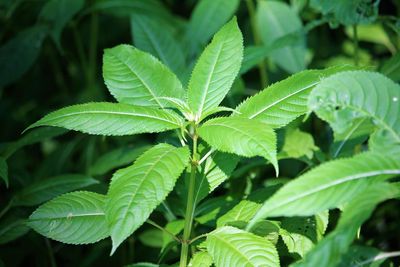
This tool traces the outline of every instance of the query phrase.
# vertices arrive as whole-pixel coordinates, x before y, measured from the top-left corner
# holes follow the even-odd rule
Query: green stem
[[[147,223],[155,227],[165,233],[169,235],[175,240],[179,243],[181,243],[181,240],[172,233],[166,229],[162,227],[153,221],[149,219],[145,221],[147,222]]]
[[[180,262],[180,267],[186,267],[187,265],[188,256],[192,226],[195,207],[194,195],[195,193],[195,181],[197,168],[198,164],[197,155],[197,141],[198,137],[197,134],[196,129],[194,129],[193,140],[193,148],[192,155],[191,170],[189,184],[187,204],[185,218],[185,224],[182,243]]]
[[[259,32],[256,23],[255,7],[253,1],[254,0],[246,0],[246,3],[250,18],[250,20],[253,36],[255,45],[260,45],[262,44]],[[267,86],[268,82],[268,80],[265,62],[264,60],[261,60],[258,64],[259,71],[261,83],[261,87],[263,88]]]
[[[353,34],[354,50],[354,62],[357,67],[359,63],[359,46],[358,41],[357,24],[353,25]]]

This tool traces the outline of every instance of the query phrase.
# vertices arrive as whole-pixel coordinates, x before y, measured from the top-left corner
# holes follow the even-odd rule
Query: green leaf
[[[270,45],[279,38],[292,33],[304,31],[301,20],[298,15],[290,6],[283,2],[275,1],[269,1],[259,0],[256,15],[256,21],[260,34],[261,39],[265,45]],[[306,65],[305,59],[306,59],[305,37],[303,33],[295,45],[285,46],[280,49],[277,49],[271,52],[271,59],[280,67],[290,73],[298,72],[305,69]]]
[[[353,158],[341,159],[328,162],[317,167],[286,184],[275,194],[265,202],[263,206],[252,220],[251,224],[262,218],[284,216],[310,216],[328,209],[337,207],[351,200],[355,194],[362,192],[370,184],[376,180],[386,179],[400,173],[400,162],[396,155],[384,155],[377,153],[368,152],[354,156]]]
[[[157,229],[150,229],[143,232],[138,235],[138,239],[145,245],[149,247],[156,248],[161,248],[163,245],[163,233],[161,230]]]
[[[311,134],[302,131],[298,129],[291,130],[289,129],[286,133],[283,147],[280,156],[284,158],[286,157],[293,158],[299,158],[305,156],[312,160],[314,152],[319,148],[315,145],[314,140]]]
[[[400,144],[393,136],[393,135],[386,131],[378,130],[380,131],[375,131],[370,137],[368,141],[369,150],[376,152],[382,153],[383,154],[387,153],[400,155]]]
[[[185,221],[183,220],[176,220],[168,223],[165,227],[165,229],[176,236],[184,229]],[[163,242],[162,247],[162,251],[164,251],[171,242],[177,242],[171,236],[171,235],[165,232],[163,234],[162,240]]]
[[[131,18],[131,26],[134,43],[136,47],[151,54],[156,57],[178,75],[182,74],[185,69],[185,57],[181,46],[168,28],[160,27],[162,21],[156,19],[145,15],[133,15]]]
[[[284,80],[271,85],[260,92],[241,103],[236,109],[240,114],[238,116],[254,119],[260,119],[274,128],[279,128],[287,124],[307,112],[307,99],[311,90],[325,78],[335,73],[351,69],[349,66],[339,66],[321,70],[308,70],[295,74]]]
[[[247,200],[243,200],[232,209],[226,213],[217,220],[217,227],[220,227],[228,225],[229,223],[236,222],[244,222],[246,223],[250,221],[261,207],[261,204],[257,203]]]
[[[212,256],[211,258],[210,254],[205,251],[201,251],[203,252],[198,252],[194,254],[188,265],[188,267],[210,267],[213,263]]]
[[[186,147],[177,148],[167,144],[160,144],[150,149],[140,156],[132,166],[119,170],[113,175],[108,194],[108,199],[106,207],[106,216],[110,228],[113,245],[111,254],[113,254],[118,246],[138,228],[142,225],[152,212],[166,197],[173,188],[176,181],[188,163],[189,159],[189,149]]]
[[[34,206],[42,203],[62,194],[92,185],[100,183],[98,181],[90,177],[85,175],[75,174],[65,174],[35,182],[25,187],[20,191],[15,194],[12,201],[13,206]]]
[[[1,157],[0,158],[0,179],[1,177],[8,188],[9,181],[8,176],[8,166],[5,158]]]
[[[103,135],[112,135],[116,136],[137,134],[142,133],[160,132],[181,127],[182,121],[181,117],[170,111],[147,107],[131,106],[131,105],[116,103],[99,102],[97,103],[91,103],[75,105],[63,108],[47,115],[35,123],[29,126],[25,131],[32,128],[40,126],[50,126],[61,127],[90,134]]]
[[[354,245],[349,247],[348,252],[344,255],[343,256],[340,263],[338,267],[358,266],[369,267],[377,267],[381,266],[381,265],[385,259],[386,258],[380,259],[379,260],[375,257],[382,255],[378,249],[371,247]],[[367,260],[371,260],[370,262],[361,265],[362,262],[369,261]]]
[[[207,236],[207,251],[212,257],[214,262],[217,267],[228,266],[244,266],[248,267],[253,266],[267,266],[274,267],[279,266],[279,256],[273,244],[266,239],[244,231],[231,227],[222,227],[214,231]]]
[[[28,225],[37,232],[47,237],[64,243],[73,244],[86,244],[96,242],[109,236],[109,230],[105,218],[104,210],[105,200],[106,196],[91,192],[79,191],[62,195],[40,206],[29,218]]]
[[[49,26],[50,34],[57,46],[61,48],[60,40],[62,31],[67,24],[79,10],[81,10],[84,4],[84,0],[50,0],[44,5],[39,15],[39,22],[43,23]]]
[[[391,133],[398,142],[400,142],[400,86],[387,78],[381,74],[367,71],[349,71],[334,75],[324,80],[311,92],[308,105],[320,118],[328,122],[335,131],[340,132],[352,125],[356,119],[363,118],[367,118],[372,119],[377,126]]]
[[[250,120],[245,118],[235,117],[222,117],[218,118],[212,119],[204,123],[198,130],[199,135],[211,146],[223,152],[234,153],[238,155],[247,157],[262,156],[271,162],[275,168],[275,169],[278,174],[278,168],[276,152],[276,134],[266,123],[256,120]]]
[[[132,105],[158,107],[166,107],[168,103],[158,99],[157,97],[172,97],[184,99],[184,91],[181,83],[175,75],[169,69],[153,56],[129,45],[119,45],[113,48],[105,50],[103,60],[103,75],[106,85],[110,92],[119,102]]]
[[[233,19],[218,31],[215,35],[212,41],[206,48],[201,55],[196,64],[189,82],[188,91],[188,104],[195,116],[195,120],[199,119],[203,113],[219,105],[231,87],[235,78],[239,71],[242,59],[243,49],[243,38],[235,17]]]
[[[397,82],[400,81],[400,52],[397,53],[384,63],[381,69],[381,73],[385,74],[384,75]]]
[[[149,145],[139,145],[135,146],[126,146],[115,149],[99,157],[93,164],[89,170],[90,175],[102,175],[114,169],[133,163],[133,161],[150,147]]]
[[[0,244],[5,244],[14,240],[26,234],[30,229],[26,224],[26,219],[14,218],[10,218],[5,220],[0,224]]]
[[[338,266],[342,255],[348,251],[348,248],[353,240],[356,236],[360,226],[369,218],[375,208],[376,205],[385,200],[395,197],[399,192],[397,188],[387,183],[379,183],[368,187],[353,198],[345,207],[337,225],[336,229],[319,242],[317,246],[307,254],[304,260],[291,266],[295,267],[322,266],[331,267]]]
[[[36,60],[40,52],[42,43],[47,33],[47,28],[41,25],[37,25],[26,29],[20,32],[13,38],[8,41],[0,47],[0,88],[1,88],[18,80],[28,71]]]
[[[206,44],[213,35],[219,29],[233,16],[237,9],[239,5],[239,0],[200,0],[193,11],[187,28],[187,32],[186,36],[189,43],[189,55],[195,54],[200,48]]]

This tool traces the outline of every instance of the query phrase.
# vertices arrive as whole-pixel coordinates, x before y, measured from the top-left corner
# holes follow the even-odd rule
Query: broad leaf
[[[186,38],[189,43],[189,52],[188,50],[190,56],[194,55],[201,47],[207,43],[214,33],[224,25],[234,14],[239,5],[239,0],[200,0],[193,11],[191,16],[187,30]]]
[[[400,173],[400,162],[397,155],[385,155],[370,152],[357,155],[352,158],[336,160],[321,165],[315,168],[285,185],[275,194],[265,202],[263,206],[252,220],[252,223],[260,219],[267,217],[290,216],[309,216],[328,209],[337,207],[347,202],[352,199],[354,195],[363,191],[374,181],[388,178]]]
[[[227,213],[226,213],[217,220],[217,227],[221,227],[229,224],[235,222],[235,223],[239,222],[243,222],[246,223],[250,221],[261,207],[261,204],[251,201],[247,200],[243,200]]]
[[[236,109],[240,114],[238,116],[261,120],[268,124],[274,128],[279,128],[285,125],[307,112],[307,98],[312,89],[326,77],[338,72],[350,69],[352,67],[343,66],[327,68],[326,70],[309,70],[298,73],[282,81],[273,84],[257,94],[249,98],[239,105]]]
[[[136,161],[132,166],[119,170],[113,175],[108,194],[108,199],[106,207],[106,216],[110,228],[113,245],[111,253],[114,253],[117,247],[138,228],[142,225],[152,212],[166,197],[173,188],[176,181],[188,163],[189,159],[189,149],[186,147],[177,148],[167,144],[160,144],[148,150],[140,157]]]
[[[0,178],[3,180],[7,187],[8,187],[8,182],[9,184],[8,177],[8,165],[5,158],[1,157],[0,158]]]
[[[133,15],[131,18],[131,26],[134,43],[136,47],[151,54],[156,57],[178,75],[184,72],[185,66],[185,57],[181,46],[168,28],[160,27],[162,21],[143,15]]]
[[[381,73],[385,74],[384,75],[397,82],[400,81],[400,52],[398,52],[392,57],[384,63],[381,69]]]
[[[284,143],[282,150],[279,155],[279,156],[283,158],[287,157],[292,158],[299,158],[305,156],[310,159],[313,158],[314,151],[315,151],[319,148],[315,145],[314,140],[311,134],[302,131],[298,129],[289,129],[286,133]]]
[[[348,248],[348,252],[344,255],[343,255],[340,263],[337,267],[359,266],[368,267],[379,267],[385,260],[385,258],[379,258],[385,253],[381,253],[378,249],[372,247],[364,246],[354,245]]]
[[[276,152],[276,134],[266,123],[256,120],[250,120],[245,118],[235,117],[223,117],[209,120],[202,125],[198,130],[199,135],[211,146],[221,151],[225,152],[234,153],[238,155],[247,157],[262,156],[272,163],[278,174],[278,168]]]
[[[214,231],[207,236],[207,251],[212,257],[216,267],[233,266],[244,266],[248,267],[255,266],[259,266],[274,267],[279,266],[279,259],[277,251],[273,244],[264,238],[255,235],[232,227],[223,227]]]
[[[82,104],[66,107],[49,114],[30,126],[25,130],[40,126],[53,126],[66,128],[71,130],[80,131],[86,133],[100,135],[129,135],[143,133],[160,132],[181,127],[182,119],[173,112],[149,107],[141,107],[124,104],[116,103],[99,102],[95,103]]]
[[[259,30],[261,39],[265,45],[271,45],[278,39],[286,35],[302,31],[303,29],[302,22],[297,14],[290,6],[283,2],[277,1],[271,1],[259,0],[258,3],[256,18],[257,26]],[[306,57],[305,38],[303,33],[301,36],[296,44],[288,46],[282,46],[282,48],[274,50],[271,54],[271,59],[279,66],[291,74],[305,69],[306,65],[305,61]]]
[[[216,33],[211,43],[209,44],[201,55],[196,64],[189,82],[188,91],[188,104],[195,116],[195,120],[199,119],[203,113],[219,105],[231,87],[235,78],[238,73],[242,59],[243,49],[243,40],[242,35],[237,23],[236,18],[234,18]]]
[[[204,251],[200,252],[198,252],[194,254],[192,259],[190,261],[188,266],[191,267],[208,267],[212,266],[213,262],[212,258],[208,252]]]
[[[375,208],[376,205],[383,201],[394,197],[399,193],[398,189],[390,184],[384,183],[379,183],[369,187],[364,191],[354,197],[345,207],[335,230],[329,234],[326,238],[322,239],[314,249],[307,254],[304,260],[293,265],[296,267],[321,266],[332,267],[337,266],[340,261],[341,257],[347,250],[353,240],[356,236],[359,229],[363,222],[368,219]]]
[[[1,222],[0,227],[0,245],[5,244],[14,240],[26,234],[30,229],[27,225],[26,223],[27,223],[26,219],[16,218],[9,218]]]
[[[367,118],[372,119],[377,126],[391,133],[398,142],[400,142],[400,102],[400,86],[379,73],[363,71],[350,71],[336,74],[324,80],[314,89],[310,95],[308,106],[322,119],[330,123],[335,132],[342,132],[357,119],[362,118]]]
[[[60,196],[40,206],[29,218],[29,226],[39,233],[47,237],[64,243],[73,244],[86,244],[96,242],[109,236],[109,230],[105,218],[104,210],[105,200],[105,196],[96,193],[81,191],[61,195]]]
[[[75,174],[66,174],[42,180],[37,181],[32,184],[25,187],[14,195],[12,203],[13,203],[13,206],[34,206],[42,203],[62,194],[92,185],[100,183],[98,181],[92,178],[85,175]]]
[[[168,106],[163,101],[158,99],[158,97],[174,97],[184,99],[184,91],[180,82],[176,76],[169,69],[153,56],[129,45],[119,45],[113,48],[105,50],[103,61],[103,75],[106,85],[111,93],[119,102],[133,105],[144,106],[161,107]]]

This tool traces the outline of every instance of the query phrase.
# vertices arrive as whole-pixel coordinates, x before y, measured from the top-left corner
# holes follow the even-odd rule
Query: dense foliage
[[[3,26],[0,33],[0,114],[2,121],[0,154],[0,266],[222,266],[398,266],[400,253],[400,100],[400,1],[360,0],[350,1],[302,0],[283,1],[269,0],[164,0],[51,0],[45,1],[7,0],[0,3],[0,16]]]

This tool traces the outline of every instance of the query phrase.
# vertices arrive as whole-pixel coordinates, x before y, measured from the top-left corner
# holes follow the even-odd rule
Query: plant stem
[[[166,229],[162,227],[153,221],[149,219],[145,221],[147,222],[147,223],[155,227],[160,230],[169,235],[175,240],[179,243],[181,243],[181,240],[172,233]]]
[[[253,1],[254,0],[246,0],[246,3],[250,18],[250,20],[253,36],[255,45],[262,45],[261,40],[258,29],[256,23],[255,11],[255,7]],[[268,83],[268,79],[267,74],[265,62],[263,59],[258,65],[260,77],[261,85],[262,88],[266,87]]]
[[[185,224],[183,237],[182,242],[181,254],[180,261],[180,267],[186,267],[187,265],[188,256],[190,240],[191,232],[192,228],[195,205],[194,197],[196,172],[198,164],[197,157],[197,141],[198,137],[197,134],[196,129],[194,129],[193,140],[193,146],[192,157],[190,177],[189,183],[188,194],[187,204],[185,218]]]
[[[353,25],[353,34],[354,50],[354,62],[357,67],[359,63],[359,48],[358,41],[357,24]]]

